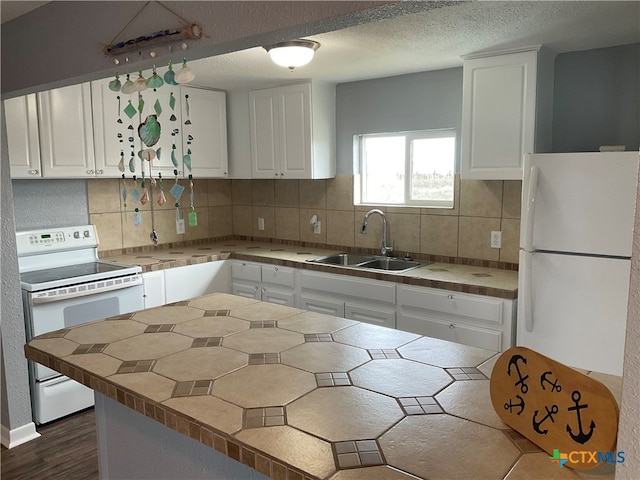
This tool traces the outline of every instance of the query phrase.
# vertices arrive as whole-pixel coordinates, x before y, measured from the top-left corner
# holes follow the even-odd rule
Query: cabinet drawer
[[[498,352],[502,351],[502,333],[498,331],[494,331],[451,322],[443,321],[431,318],[403,314],[398,317],[396,323],[398,329],[413,333],[485,349]]]
[[[261,281],[261,267],[259,264],[255,264],[244,262],[233,262],[232,267],[232,277],[235,281],[235,279],[252,281],[259,282]]]
[[[262,265],[262,282],[277,285],[293,288],[295,284],[294,269],[285,267],[270,265]]]
[[[424,288],[404,287],[398,287],[398,304],[402,307],[411,307],[423,310],[429,310],[459,316],[463,316],[498,324],[502,324],[502,310],[503,304],[502,300],[489,297],[474,296],[450,291],[441,291]]]
[[[345,308],[344,317],[348,319],[359,321],[390,328],[395,328],[396,320],[396,310],[376,308],[371,308],[367,306],[346,303]]]
[[[340,317],[345,317],[345,304],[341,301],[328,298],[324,298],[307,295],[300,295],[299,300],[298,307],[309,311]]]
[[[362,298],[370,301],[383,302],[393,304],[395,303],[395,284],[387,282],[367,279],[363,278],[351,278],[346,275],[338,275],[322,274],[315,272],[302,271],[300,276],[301,288],[319,291],[326,293],[333,293],[345,298],[345,296]]]

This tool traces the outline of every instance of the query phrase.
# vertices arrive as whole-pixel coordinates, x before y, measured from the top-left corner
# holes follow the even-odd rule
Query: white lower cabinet
[[[142,274],[143,284],[144,308],[152,308],[166,304],[165,297],[165,271],[163,270],[147,272]]]
[[[232,293],[236,295],[282,305],[294,306],[295,302],[295,269],[286,267],[241,261],[233,261],[231,273],[232,281]]]
[[[343,275],[301,270],[299,273],[300,289],[297,305],[300,308],[392,328],[396,328],[395,291],[395,283]]]
[[[170,303],[181,301],[216,292],[230,293],[231,266],[229,261],[217,261],[172,268],[164,270],[165,274],[165,287],[166,303]]]
[[[397,328],[422,335],[442,339],[499,352],[507,349],[514,345],[515,337],[515,300],[483,296],[415,286],[397,285]]]

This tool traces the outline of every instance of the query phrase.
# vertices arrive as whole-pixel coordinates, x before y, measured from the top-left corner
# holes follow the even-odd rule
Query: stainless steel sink
[[[375,259],[377,257],[370,255],[365,255],[345,253],[336,254],[328,256],[320,257],[308,260],[310,262],[333,265],[353,266],[367,262]]]
[[[375,259],[358,265],[359,268],[374,269],[397,272],[402,271],[406,271],[423,265],[419,262],[392,258],[377,258]]]
[[[432,262],[421,262],[410,260],[405,260],[397,258],[368,255],[344,253],[314,258],[306,261],[320,264],[344,266],[358,269],[379,270],[397,273],[401,273],[422,266],[427,265]]]

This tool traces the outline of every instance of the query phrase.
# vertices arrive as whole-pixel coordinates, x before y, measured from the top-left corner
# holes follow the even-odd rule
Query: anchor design
[[[510,398],[509,403],[505,403],[504,405],[504,409],[510,411],[508,412],[513,413],[513,407],[520,407],[520,409],[517,413],[517,415],[520,415],[523,411],[525,407],[525,403],[523,398],[519,395],[516,395],[516,397],[521,402],[517,403],[512,403],[511,399]]]
[[[547,371],[542,374],[540,380],[541,385],[543,390],[546,390],[544,383],[546,382],[550,384],[551,386],[551,391],[554,392],[561,392],[562,388],[558,383],[558,382],[557,378],[554,382],[552,382],[546,376],[553,373],[551,371]]]
[[[576,411],[579,433],[574,434],[570,426],[567,423],[566,429],[573,440],[581,444],[585,444],[591,437],[596,426],[593,420],[591,420],[588,433],[582,431],[582,420],[580,410],[588,408],[588,404],[579,404],[581,397],[581,393],[577,390],[572,392],[572,399],[575,405],[571,407],[568,407],[568,411]]]
[[[545,422],[547,418],[549,419],[554,423],[553,415],[557,414],[559,409],[557,405],[553,405],[550,410],[547,406],[545,406],[546,414],[540,421],[536,421],[537,413],[538,415],[538,410],[535,411],[532,420],[532,424],[534,429],[537,433],[545,435],[549,432],[547,429],[541,431],[540,426]]]
[[[520,386],[521,393],[526,394],[528,390],[528,386],[525,382],[529,377],[529,375],[522,376],[518,364],[518,360],[522,360],[522,363],[526,365],[527,361],[525,357],[520,355],[516,354],[511,357],[508,365],[508,369],[507,374],[511,377],[511,367],[514,365],[519,379],[514,385],[515,386],[521,385]]]

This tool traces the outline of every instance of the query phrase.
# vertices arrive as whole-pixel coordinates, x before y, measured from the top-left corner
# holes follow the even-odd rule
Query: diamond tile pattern
[[[488,362],[497,353],[381,327],[219,293],[50,333],[32,340],[25,349],[29,358],[56,369],[148,417],[230,456],[275,479],[323,478],[337,480],[368,478],[468,478],[505,479],[513,465],[546,465],[548,458],[536,446],[503,424],[493,410],[489,397]],[[434,461],[444,454],[453,461]]]
[[[319,387],[338,386],[347,386],[352,385],[347,373],[335,372],[337,373],[317,373],[315,374],[317,386]]]
[[[363,440],[339,442],[333,444],[338,462],[338,467],[342,469],[355,467],[380,465],[384,464],[381,451],[376,441],[372,439],[370,440]]]

